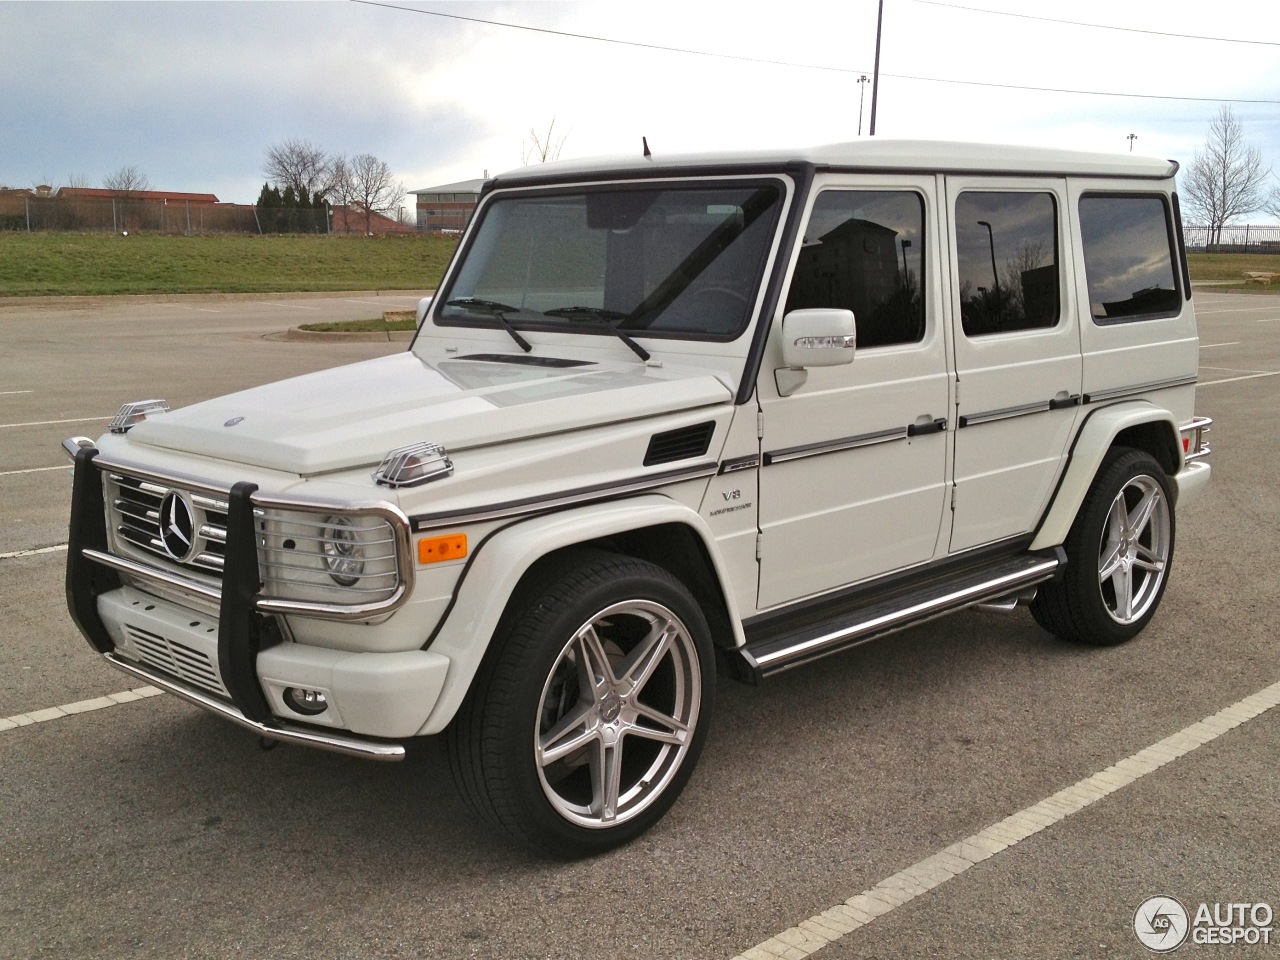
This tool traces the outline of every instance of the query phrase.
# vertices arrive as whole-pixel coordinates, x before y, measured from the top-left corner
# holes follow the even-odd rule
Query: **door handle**
[[[944,432],[947,426],[947,420],[944,418],[938,418],[928,422],[919,422],[911,424],[907,428],[907,437],[912,437]]]

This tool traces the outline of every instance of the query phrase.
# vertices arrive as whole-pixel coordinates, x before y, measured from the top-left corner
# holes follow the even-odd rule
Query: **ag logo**
[[[1157,896],[1148,899],[1140,905],[1135,913],[1133,922],[1135,934],[1141,943],[1153,952],[1164,953],[1174,950],[1186,940],[1189,927],[1189,916],[1185,908],[1177,899],[1167,896]]]
[[[171,558],[179,562],[185,562],[192,555],[195,542],[195,521],[192,509],[184,497],[176,491],[170,490],[161,502],[160,519],[160,531],[161,541],[166,552]]]

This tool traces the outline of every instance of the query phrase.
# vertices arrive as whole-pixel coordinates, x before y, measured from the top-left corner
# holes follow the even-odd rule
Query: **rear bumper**
[[[1211,474],[1211,467],[1208,462],[1200,460],[1188,463],[1172,478],[1176,488],[1176,503],[1179,509],[1195,501],[1200,495],[1208,484]]]

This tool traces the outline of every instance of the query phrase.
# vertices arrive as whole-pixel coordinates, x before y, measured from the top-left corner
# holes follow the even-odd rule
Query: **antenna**
[[[643,157],[647,159],[651,159],[652,155],[647,141],[647,137],[642,136]]]

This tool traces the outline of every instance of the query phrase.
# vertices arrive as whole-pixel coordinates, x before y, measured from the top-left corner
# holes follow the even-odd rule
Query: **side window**
[[[1086,275],[1092,318],[1099,323],[1177,315],[1182,302],[1175,281],[1173,245],[1168,208],[1162,195],[1110,195],[1090,194],[1080,198],[1079,211]]]
[[[964,333],[969,337],[1056,326],[1060,315],[1057,212],[1054,196],[1046,192],[990,192],[968,191],[961,193],[955,203],[955,223],[961,316]]]
[[[817,197],[806,230],[786,303],[786,310],[823,307],[850,309],[856,314],[858,348],[919,342],[923,337],[925,326],[921,282],[924,247],[924,204],[920,195],[911,191],[861,191],[826,190]]]

